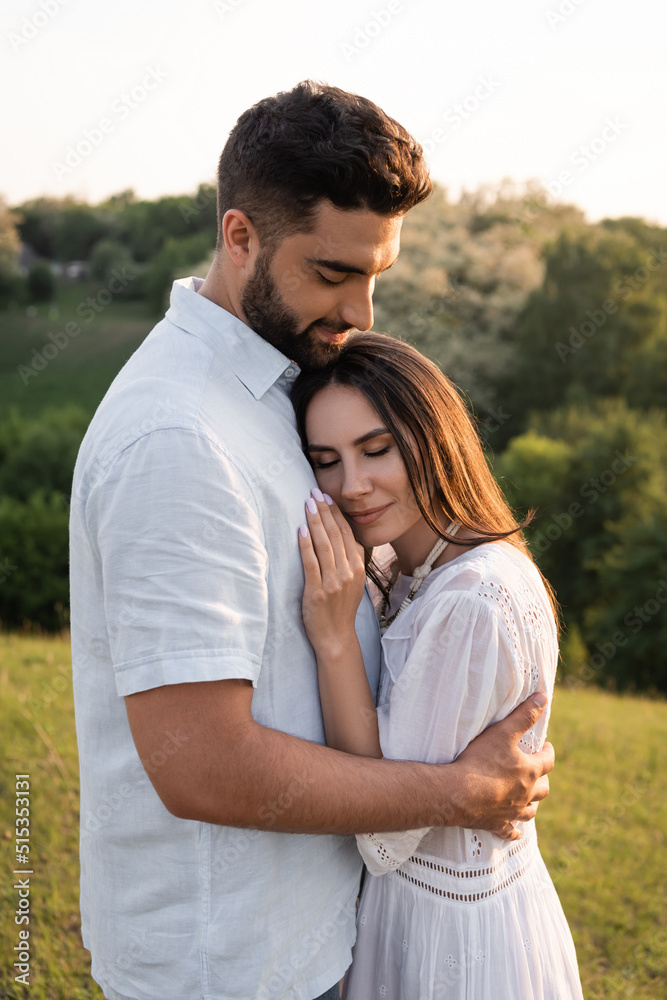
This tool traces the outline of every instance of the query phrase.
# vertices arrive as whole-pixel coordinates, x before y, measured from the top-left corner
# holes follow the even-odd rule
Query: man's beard
[[[241,300],[241,306],[251,328],[264,339],[305,370],[323,367],[337,358],[342,345],[322,343],[313,331],[319,323],[330,329],[337,329],[331,322],[320,318],[299,333],[298,319],[285,303],[270,273],[271,256],[265,252],[259,252],[255,267],[244,288]],[[340,332],[346,332],[352,328],[342,326]]]

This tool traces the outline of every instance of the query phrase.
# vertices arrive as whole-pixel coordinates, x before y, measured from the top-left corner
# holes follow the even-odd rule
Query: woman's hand
[[[313,490],[313,495],[306,504],[306,524],[299,528],[299,544],[305,575],[305,586],[302,605],[303,617],[307,635],[316,652],[333,650],[344,646],[353,637],[356,613],[363,595],[366,579],[363,547],[356,541],[349,525],[334,502],[329,503],[319,490]]]

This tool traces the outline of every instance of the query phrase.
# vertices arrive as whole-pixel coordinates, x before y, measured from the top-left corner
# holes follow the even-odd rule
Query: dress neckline
[[[472,554],[476,553],[480,550],[492,545],[495,546],[502,543],[502,539],[497,541],[484,542],[472,547],[464,549],[461,553],[440,566],[433,569],[429,575],[425,580],[423,585],[424,589],[428,585],[428,581],[431,580],[442,571],[454,566],[459,563],[461,559]],[[413,576],[407,574],[399,573],[399,579],[408,581],[412,581]],[[511,545],[510,548],[515,548]]]

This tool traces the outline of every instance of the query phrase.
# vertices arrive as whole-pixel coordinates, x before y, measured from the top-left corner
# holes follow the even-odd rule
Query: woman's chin
[[[353,523],[349,522],[356,540],[366,548],[372,549],[390,543],[391,539],[387,536],[387,532],[378,527],[370,526],[363,528]]]

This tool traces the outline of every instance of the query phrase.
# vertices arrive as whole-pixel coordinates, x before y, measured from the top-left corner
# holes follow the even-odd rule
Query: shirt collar
[[[269,388],[277,382],[286,393],[299,372],[298,366],[235,316],[198,292],[204,280],[194,276],[173,281],[170,303],[166,316],[172,323],[206,343],[214,352],[224,357],[229,367],[256,399],[260,399]]]

